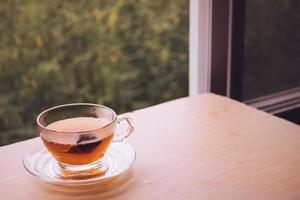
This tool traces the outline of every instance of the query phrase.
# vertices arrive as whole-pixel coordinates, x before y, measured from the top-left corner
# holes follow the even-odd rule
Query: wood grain
[[[297,125],[254,109],[227,98],[211,94],[205,94],[200,96],[184,98],[133,112],[125,115],[132,117],[135,123],[135,131],[130,140],[137,152],[137,158],[133,167],[129,172],[109,183],[86,188],[70,188],[54,186],[35,179],[25,171],[22,165],[22,158],[26,150],[40,144],[40,139],[38,138],[6,146],[0,148],[0,199],[123,199],[210,199],[214,200],[221,199],[250,199],[272,200],[281,199],[300,199],[300,127]]]

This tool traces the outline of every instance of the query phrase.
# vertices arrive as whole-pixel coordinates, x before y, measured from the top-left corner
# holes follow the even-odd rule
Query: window
[[[244,101],[248,104],[268,112],[278,115],[295,122],[300,123],[299,119],[294,121],[296,113],[299,113],[300,101],[300,80],[297,74],[300,74],[299,61],[299,49],[300,39],[298,36],[300,21],[298,11],[300,4],[296,1],[291,0],[279,1],[272,1],[268,0],[264,1],[250,0],[238,1],[232,0],[232,13],[233,17],[232,24],[233,28],[231,65],[232,83],[231,87],[232,91],[231,95],[239,100]]]
[[[288,119],[295,119],[300,107],[299,51],[300,39],[298,34],[300,21],[298,10],[299,10],[299,2],[291,0],[280,1],[266,0],[268,1],[250,0],[226,0],[222,1],[212,0],[206,0],[200,1],[194,0],[190,0],[191,7],[190,42],[190,51],[192,51],[190,59],[190,95],[205,92],[213,92],[233,98],[246,103],[252,106]],[[204,73],[207,78],[202,78]],[[202,11],[202,15],[196,13]],[[299,121],[291,120],[299,124]],[[198,35],[192,32],[198,32]]]
[[[133,110],[188,95],[188,40],[189,6],[188,0],[184,1],[118,0],[108,1],[104,0],[71,2],[67,1],[41,1],[30,0],[17,3],[13,1],[0,1],[0,26],[0,146],[32,137],[37,135],[35,120],[38,113],[47,108],[61,104],[75,102],[90,102],[104,104],[113,108],[119,113]]]
[[[255,98],[297,87],[300,87],[300,61],[299,57],[300,53],[300,5],[299,1],[289,0],[266,0],[262,1],[258,0],[246,0],[245,21],[244,52],[243,79],[242,100],[246,100]]]

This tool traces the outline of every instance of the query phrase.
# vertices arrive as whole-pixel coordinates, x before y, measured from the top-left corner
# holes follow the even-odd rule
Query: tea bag
[[[73,145],[69,148],[67,152],[70,153],[86,153],[90,152],[95,149],[98,145],[100,145],[102,141],[101,140],[97,141],[94,140],[98,138],[92,135],[80,135],[75,145]],[[86,141],[92,141],[90,142],[84,142]]]
[[[88,135],[82,134],[84,135],[80,135],[76,143],[78,144],[88,140],[93,140],[97,139],[97,137],[93,135]]]

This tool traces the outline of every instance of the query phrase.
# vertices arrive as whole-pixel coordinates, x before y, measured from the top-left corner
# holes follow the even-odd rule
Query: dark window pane
[[[300,86],[300,5],[300,1],[296,0],[247,0],[246,3],[245,40],[245,54],[243,78],[243,100],[245,100],[262,96]]]

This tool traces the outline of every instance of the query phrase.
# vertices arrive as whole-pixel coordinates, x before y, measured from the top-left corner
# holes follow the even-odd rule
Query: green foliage
[[[35,118],[39,112],[55,105],[73,102],[92,102],[106,105],[112,107],[119,113],[129,111],[187,95],[188,81],[187,77],[188,63],[188,1],[119,0],[69,1],[7,0],[0,2],[0,14],[1,18],[0,31],[0,145],[21,139],[31,137],[37,133],[31,130],[35,125]]]

